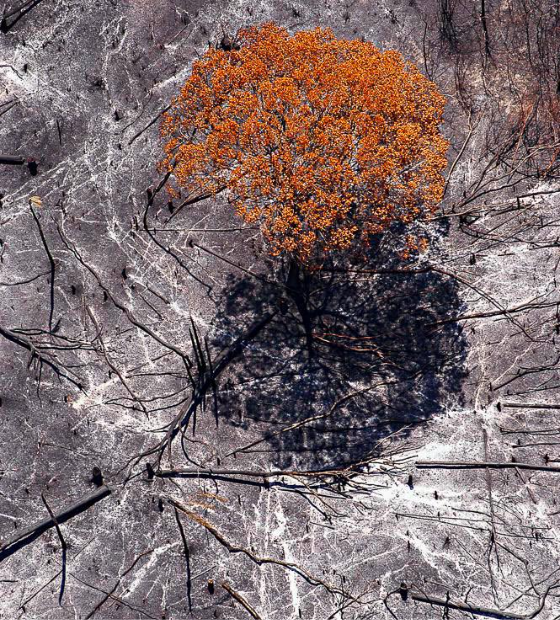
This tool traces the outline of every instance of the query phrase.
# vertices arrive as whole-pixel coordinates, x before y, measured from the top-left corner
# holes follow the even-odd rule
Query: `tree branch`
[[[48,519],[42,520],[22,530],[13,536],[2,542],[0,546],[0,562],[10,556],[24,546],[34,540],[46,531],[57,524],[63,523],[76,516],[112,493],[111,489],[106,486],[102,486],[93,493],[83,497],[76,502],[59,511]]]

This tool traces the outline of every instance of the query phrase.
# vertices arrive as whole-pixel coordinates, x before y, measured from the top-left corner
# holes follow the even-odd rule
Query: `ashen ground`
[[[84,387],[83,391],[44,367],[39,390],[35,363],[28,369],[29,351],[1,338],[0,540],[47,516],[41,493],[55,512],[93,489],[92,468],[99,467],[113,494],[60,526],[68,547],[66,588],[59,606],[61,544],[54,528],[0,562],[2,617],[58,618],[95,616],[106,618],[246,618],[249,612],[219,584],[226,582],[263,618],[434,618],[437,609],[391,594],[403,581],[433,597],[466,600],[476,606],[530,613],[553,580],[558,557],[553,473],[416,470],[414,459],[522,461],[544,463],[544,451],[553,459],[555,448],[531,445],[519,431],[553,427],[550,411],[501,407],[504,396],[522,404],[538,398],[544,381],[546,402],[555,402],[554,372],[529,373],[508,384],[518,369],[553,363],[557,344],[548,335],[554,317],[556,249],[515,244],[492,244],[453,223],[448,236],[434,225],[431,258],[478,288],[441,274],[334,281],[318,299],[318,321],[333,315],[358,333],[373,336],[384,355],[345,353],[318,346],[310,364],[293,307],[278,315],[221,378],[216,425],[212,400],[198,417],[196,435],[185,435],[189,456],[197,466],[230,469],[312,468],[362,456],[379,439],[407,424],[410,428],[386,441],[385,450],[407,451],[410,460],[394,475],[362,476],[368,491],[342,500],[293,493],[294,479],[268,485],[201,479],[149,480],[142,470],[125,485],[126,462],[162,437],[152,431],[168,423],[190,391],[184,364],[163,342],[191,355],[191,316],[214,356],[265,311],[279,308],[275,291],[208,253],[190,247],[191,240],[257,273],[270,273],[255,231],[202,232],[239,226],[219,201],[185,210],[171,220],[165,193],[157,194],[147,220],[160,246],[142,228],[148,188],[160,181],[154,165],[161,155],[156,119],[189,72],[190,62],[226,30],[273,18],[289,28],[331,26],[339,36],[365,37],[420,62],[423,32],[415,3],[355,2],[347,7],[333,2],[52,2],[44,0],[1,37],[0,153],[36,158],[40,172],[32,177],[27,168],[2,166],[0,224],[0,328],[47,330],[50,312],[50,253],[54,262],[54,344],[77,349],[54,351]],[[284,566],[254,563],[246,554],[228,551],[199,520],[180,515],[189,554],[189,580],[182,537],[169,498],[199,515],[234,546],[300,567],[311,580]],[[362,388],[376,381],[380,386],[333,416],[296,432],[277,434],[285,426],[326,411],[345,390]],[[500,315],[433,326],[449,317],[497,309],[479,289],[507,308],[540,296],[551,305],[512,317]],[[555,196],[539,198],[538,213],[554,226]],[[115,368],[133,393],[145,399],[149,417],[132,401]],[[191,467],[176,441],[173,460],[177,467]],[[553,618],[557,600],[549,595],[542,617]],[[36,211],[40,227],[30,211],[29,198],[36,195],[43,201]],[[230,452],[264,438],[251,452]],[[19,336],[47,342],[32,330]],[[343,605],[367,591],[362,604]],[[448,617],[470,617],[451,610]],[[100,333],[109,359],[100,350]]]

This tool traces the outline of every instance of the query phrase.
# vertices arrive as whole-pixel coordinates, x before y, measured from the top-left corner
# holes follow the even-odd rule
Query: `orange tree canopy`
[[[292,35],[272,22],[239,31],[240,48],[229,51],[211,48],[193,64],[192,73],[163,119],[161,131],[165,141],[162,169],[173,172],[177,185],[190,196],[226,193],[230,204],[245,222],[260,227],[273,255],[286,253],[304,263],[320,261],[330,252],[367,244],[371,235],[386,230],[393,221],[408,223],[434,211],[442,197],[447,142],[438,132],[445,100],[433,83],[395,51],[382,52],[369,42],[337,39],[331,30],[318,28]]]

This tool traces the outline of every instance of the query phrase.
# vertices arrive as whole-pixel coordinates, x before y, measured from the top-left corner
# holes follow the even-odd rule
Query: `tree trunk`
[[[303,326],[305,331],[306,343],[309,359],[311,359],[313,348],[313,332],[311,315],[308,304],[308,292],[306,284],[306,275],[303,273],[299,264],[296,260],[290,259],[287,279],[286,284],[287,284],[288,294],[294,302],[301,317]]]

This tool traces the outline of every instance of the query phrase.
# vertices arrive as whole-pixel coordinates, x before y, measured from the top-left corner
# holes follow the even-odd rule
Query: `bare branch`
[[[234,599],[240,603],[243,608],[247,610],[250,616],[256,620],[262,620],[261,616],[256,612],[242,596],[231,587],[229,583],[223,582],[221,585],[223,589],[227,591]]]

